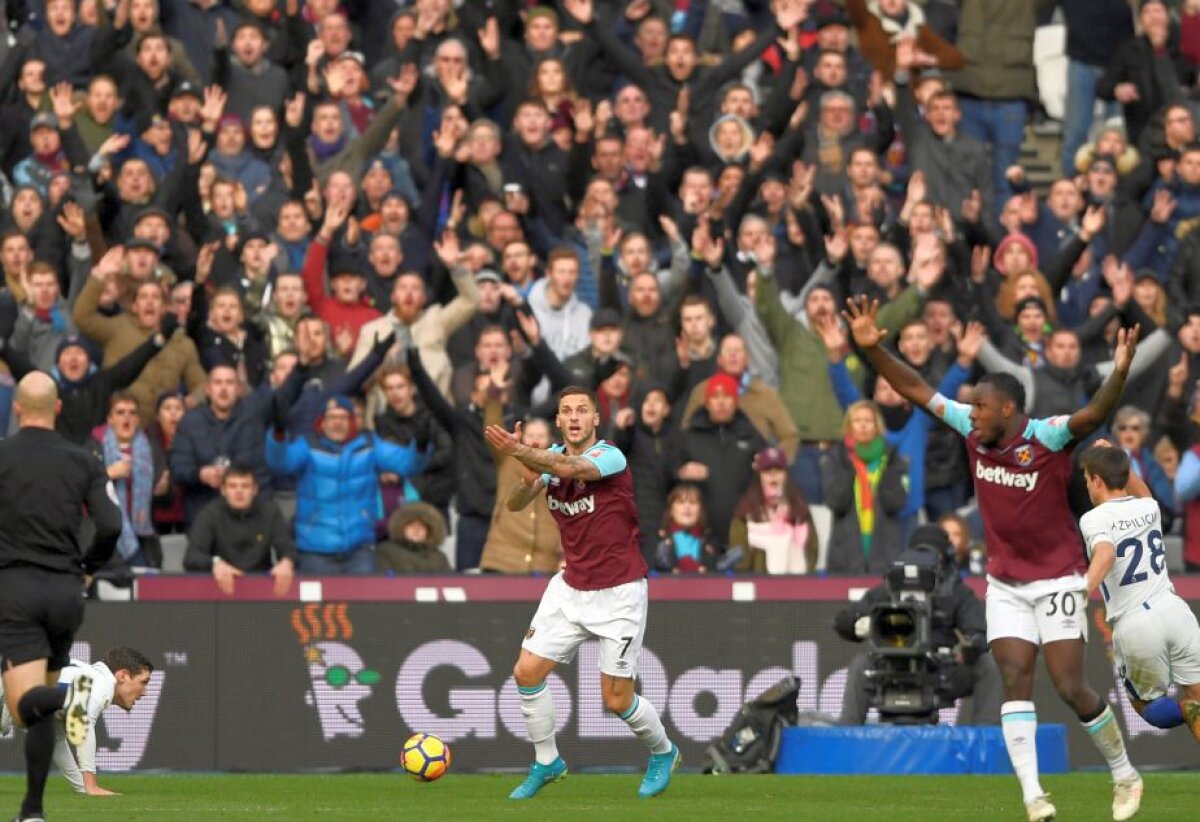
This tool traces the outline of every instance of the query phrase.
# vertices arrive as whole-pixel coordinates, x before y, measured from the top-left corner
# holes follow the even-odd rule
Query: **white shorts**
[[[521,647],[540,657],[567,664],[573,660],[580,644],[591,636],[600,639],[599,667],[602,673],[621,678],[636,678],[645,629],[648,606],[648,584],[644,578],[611,588],[596,590],[576,590],[566,584],[561,571],[550,580]]]
[[[1086,579],[1081,575],[1076,575],[1027,583],[1006,583],[989,576],[986,597],[987,638],[989,643],[1002,638],[1017,638],[1039,645],[1062,640],[1075,639],[1087,640],[1088,620],[1086,596]]]
[[[1172,593],[1159,595],[1143,606],[1123,613],[1113,626],[1113,644],[1114,660],[1127,688],[1135,698],[1147,702],[1165,695],[1171,683],[1186,685],[1200,684],[1200,626],[1195,615],[1185,601]]]

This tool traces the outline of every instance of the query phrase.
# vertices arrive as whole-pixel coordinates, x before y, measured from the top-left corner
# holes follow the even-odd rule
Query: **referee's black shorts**
[[[75,634],[82,624],[84,612],[82,581],[79,576],[26,565],[0,568],[0,657],[5,667],[46,659],[48,671],[60,670],[68,665]]]

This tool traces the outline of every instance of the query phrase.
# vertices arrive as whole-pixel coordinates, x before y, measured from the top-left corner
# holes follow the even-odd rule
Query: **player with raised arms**
[[[878,301],[849,298],[844,314],[857,344],[875,370],[915,407],[923,408],[964,437],[988,549],[986,612],[989,645],[1004,679],[1005,701],[1000,708],[1004,742],[1021,786],[1029,822],[1053,819],[1057,811],[1040,785],[1035,744],[1037,718],[1032,696],[1035,663],[1040,647],[1057,693],[1075,713],[1108,764],[1114,777],[1113,820],[1129,820],[1139,809],[1144,784],[1129,760],[1114,712],[1084,679],[1084,663],[1087,633],[1085,555],[1068,501],[1074,444],[1096,431],[1110,415],[1120,399],[1136,348],[1138,327],[1118,332],[1111,374],[1086,406],[1069,416],[1030,420],[1024,413],[1024,389],[1014,377],[999,372],[981,377],[967,406],[940,395],[913,370],[881,346],[888,332],[877,327]]]
[[[1127,454],[1099,440],[1081,459],[1089,495],[1095,507],[1081,518],[1080,526],[1090,557],[1087,579],[1089,595],[1099,588],[1105,601],[1107,619],[1113,626],[1113,655],[1135,710],[1153,726],[1166,729],[1186,724],[1200,742],[1200,625],[1191,609],[1175,592],[1168,576],[1160,508],[1144,481],[1131,472]],[[1182,693],[1178,700],[1166,696],[1172,682],[1180,686]]]
[[[494,450],[511,456],[524,467],[524,474],[507,496],[507,508],[518,512],[544,491],[560,533],[567,566],[550,580],[524,640],[513,672],[527,729],[536,752],[527,778],[509,795],[513,799],[531,799],[547,784],[564,778],[568,768],[558,752],[555,739],[556,715],[547,677],[559,663],[570,663],[581,643],[592,636],[600,642],[599,667],[604,706],[625,721],[650,752],[648,768],[637,795],[646,799],[665,791],[680,760],[679,750],[669,739],[655,707],[634,692],[647,615],[647,568],[641,552],[638,520],[631,477],[621,450],[595,436],[599,418],[596,396],[586,388],[571,385],[559,392],[556,422],[564,443],[540,450],[522,444],[520,422],[511,434],[501,426],[489,425],[484,434]]]

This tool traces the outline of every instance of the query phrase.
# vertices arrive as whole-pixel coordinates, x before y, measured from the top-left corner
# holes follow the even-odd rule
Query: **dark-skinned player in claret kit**
[[[1113,361],[1113,371],[1087,405],[1068,416],[1032,420],[1024,414],[1024,388],[1011,374],[986,374],[976,384],[969,406],[938,394],[914,371],[882,346],[888,331],[877,327],[878,301],[850,298],[843,313],[857,344],[875,370],[915,407],[924,409],[964,437],[988,549],[987,629],[989,645],[1004,678],[1005,701],[1000,709],[1005,744],[1022,789],[1028,820],[1038,822],[1055,818],[1056,809],[1040,785],[1035,742],[1037,719],[1032,694],[1035,662],[1040,648],[1053,684],[1110,766],[1114,778],[1113,820],[1128,820],[1137,813],[1143,790],[1142,779],[1129,760],[1112,708],[1085,682],[1084,663],[1087,634],[1086,554],[1067,500],[1074,446],[1100,428],[1118,405],[1136,348],[1139,327],[1119,330]]]

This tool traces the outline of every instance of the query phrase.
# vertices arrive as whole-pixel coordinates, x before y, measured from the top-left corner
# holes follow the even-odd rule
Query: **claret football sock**
[[[1036,741],[1037,720],[1034,703],[1030,701],[1009,701],[1002,704],[1001,709],[1002,731],[1006,747],[1015,772],[1021,785],[1024,801],[1028,803],[1045,794],[1039,780]]]
[[[1099,715],[1087,721],[1080,721],[1083,727],[1108,763],[1115,780],[1137,779],[1138,774],[1129,761],[1120,728],[1110,707],[1106,704]]]
[[[653,754],[665,754],[671,750],[672,745],[668,738],[662,722],[655,708],[648,700],[644,700],[635,694],[633,702],[628,710],[620,715],[621,719],[626,722],[634,734],[648,749]]]
[[[552,695],[545,681],[536,686],[528,687],[518,686],[521,710],[524,717],[528,734],[535,748],[535,757],[537,762],[547,766],[559,758],[555,737],[555,709]]]

